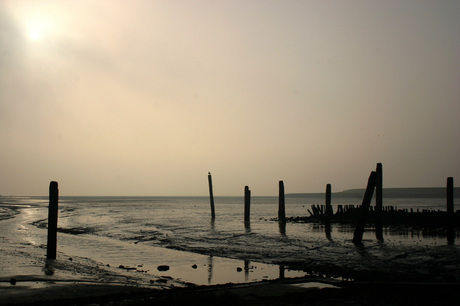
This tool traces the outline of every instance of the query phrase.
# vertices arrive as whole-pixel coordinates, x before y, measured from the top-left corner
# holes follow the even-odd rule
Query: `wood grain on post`
[[[369,209],[373,194],[374,189],[376,185],[376,181],[377,173],[374,171],[372,171],[369,177],[367,186],[363,200],[360,210],[356,228],[354,234],[353,243],[358,244],[362,244],[362,236],[363,236],[366,219]]]
[[[47,248],[47,259],[56,259],[57,245],[57,232],[58,210],[58,199],[59,195],[58,188],[58,183],[52,180],[49,187],[49,200],[48,223]]]

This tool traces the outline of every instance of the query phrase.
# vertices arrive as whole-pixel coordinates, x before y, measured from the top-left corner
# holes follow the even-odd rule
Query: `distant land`
[[[431,188],[383,188],[383,197],[386,198],[446,198],[446,188],[440,187],[433,187]],[[364,197],[365,189],[352,189],[339,192],[333,192],[331,197],[354,198],[359,198]],[[325,193],[287,193],[286,197],[296,198],[294,197],[307,197],[314,198],[316,197],[320,198],[325,196]],[[454,187],[454,197],[460,193],[460,187]]]

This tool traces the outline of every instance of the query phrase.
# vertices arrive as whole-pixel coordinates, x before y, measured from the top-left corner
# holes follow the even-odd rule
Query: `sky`
[[[460,178],[460,1],[413,0],[285,1],[258,0],[230,1],[174,1],[122,0],[92,1],[0,0],[0,195],[47,195],[50,180],[59,182],[60,195],[195,196],[208,194],[207,173],[213,173],[214,196],[244,195],[244,186],[249,186],[253,196],[278,195],[278,180],[284,180],[286,193],[324,192],[326,184],[331,184],[333,192],[366,187],[368,176],[380,161],[383,165],[383,187],[443,187],[448,177]]]

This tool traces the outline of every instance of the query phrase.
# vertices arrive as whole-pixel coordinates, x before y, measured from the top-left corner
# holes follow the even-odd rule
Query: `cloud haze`
[[[58,181],[63,195],[207,195],[207,171],[213,172],[215,195],[242,195],[244,185],[249,185],[254,195],[276,195],[279,180],[285,180],[286,192],[322,192],[330,182],[334,191],[365,187],[368,175],[377,162],[383,162],[385,187],[411,187],[444,186],[447,176],[460,177],[460,145],[458,138],[460,127],[460,4],[454,1],[65,1],[9,1],[0,5],[0,195],[46,195],[50,179]],[[35,40],[28,36],[33,28],[42,34]]]

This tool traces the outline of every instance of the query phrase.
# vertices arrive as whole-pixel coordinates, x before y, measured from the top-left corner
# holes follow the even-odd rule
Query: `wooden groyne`
[[[383,226],[399,225],[403,225],[419,227],[443,227],[447,226],[446,221],[449,213],[441,210],[427,209],[401,209],[396,206],[382,206],[381,221]],[[360,205],[338,205],[330,218],[331,224],[356,224],[359,215]],[[326,205],[311,205],[311,208],[307,209],[309,216],[304,216],[292,217],[286,218],[288,222],[315,223],[320,223],[324,224]],[[376,216],[376,210],[371,206],[369,210],[366,224],[371,225],[375,224]],[[460,209],[452,213],[452,227],[460,227]]]

